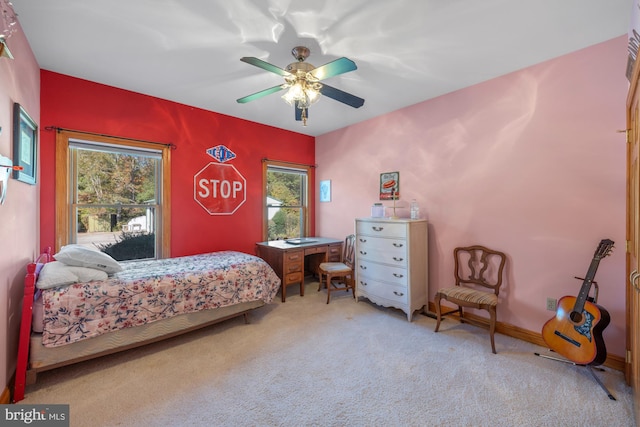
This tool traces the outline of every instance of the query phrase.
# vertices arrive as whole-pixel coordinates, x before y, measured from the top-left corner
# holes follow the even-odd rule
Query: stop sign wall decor
[[[194,175],[194,199],[199,204],[211,215],[226,215],[233,214],[246,200],[246,180],[237,170],[232,164],[218,164],[211,162]]]

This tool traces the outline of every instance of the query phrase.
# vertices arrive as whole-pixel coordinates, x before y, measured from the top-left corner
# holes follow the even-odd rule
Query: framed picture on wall
[[[19,103],[14,103],[13,116],[13,165],[21,168],[13,171],[13,178],[32,185],[36,185],[37,159],[37,146],[38,128],[36,124],[33,120]]]
[[[397,200],[400,198],[399,183],[399,172],[389,172],[380,174],[380,200]]]
[[[331,200],[331,181],[329,180],[323,180],[321,181],[320,182],[320,202],[330,202]]]

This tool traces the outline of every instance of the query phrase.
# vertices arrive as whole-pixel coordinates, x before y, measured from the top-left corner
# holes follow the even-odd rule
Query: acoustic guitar
[[[607,354],[602,332],[610,322],[610,315],[604,308],[591,301],[589,294],[600,260],[611,253],[614,243],[611,239],[603,239],[599,244],[577,297],[565,296],[558,301],[556,315],[544,324],[542,331],[542,337],[549,348],[578,365],[600,365],[606,360]]]

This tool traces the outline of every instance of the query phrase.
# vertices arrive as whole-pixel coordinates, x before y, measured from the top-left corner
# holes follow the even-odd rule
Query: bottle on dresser
[[[417,203],[416,199],[412,199],[410,206],[410,218],[413,219],[418,219],[420,218],[418,201]]]

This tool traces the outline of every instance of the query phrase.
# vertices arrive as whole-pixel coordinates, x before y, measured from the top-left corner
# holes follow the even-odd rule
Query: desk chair
[[[355,300],[355,280],[353,268],[354,262],[355,235],[351,234],[345,238],[342,258],[341,262],[324,262],[320,264],[318,268],[319,284],[318,292],[323,288],[323,277],[326,276],[327,302],[329,305],[331,292],[339,290],[351,290]],[[334,279],[342,279],[337,284]]]
[[[468,307],[487,310],[490,316],[489,323],[489,329],[492,351],[496,354],[494,338],[499,289],[502,283],[502,278],[507,256],[501,252],[489,249],[483,246],[477,245],[466,247],[459,247],[454,249],[455,270],[455,286],[437,290],[435,297],[435,305],[437,317],[435,332],[438,332],[442,316],[458,312],[460,322],[475,323],[463,317],[463,307]],[[442,313],[440,303],[442,299],[457,305],[458,308]]]

